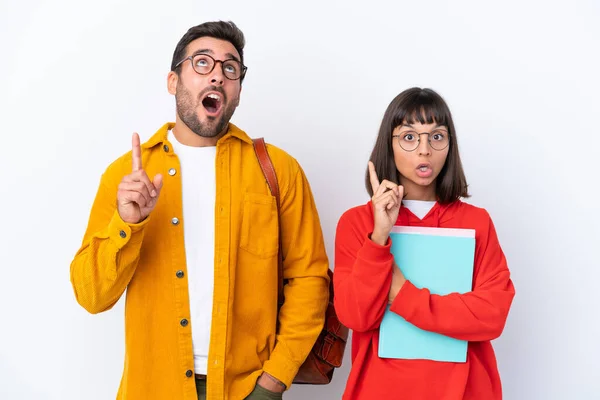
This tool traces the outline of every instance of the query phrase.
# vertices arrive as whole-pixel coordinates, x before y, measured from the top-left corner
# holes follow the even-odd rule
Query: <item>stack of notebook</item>
[[[392,242],[391,251],[399,268],[407,279],[419,288],[428,288],[432,294],[445,295],[451,293],[465,293],[472,290],[472,284],[475,244],[475,229],[456,229],[421,227],[411,227],[395,226],[390,235]],[[382,358],[411,359],[424,359],[451,362],[465,362],[468,343],[436,333],[425,331],[413,325],[400,316],[390,311],[388,306],[380,326],[378,355]]]

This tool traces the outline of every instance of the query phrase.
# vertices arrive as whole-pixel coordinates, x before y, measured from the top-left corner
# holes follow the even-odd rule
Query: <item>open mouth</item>
[[[202,104],[209,114],[216,114],[220,111],[222,104],[222,98],[220,94],[214,92],[209,94],[202,100]]]
[[[416,169],[416,174],[421,178],[428,178],[432,176],[433,175],[433,171],[431,165],[426,163],[422,163],[424,164],[419,164]]]

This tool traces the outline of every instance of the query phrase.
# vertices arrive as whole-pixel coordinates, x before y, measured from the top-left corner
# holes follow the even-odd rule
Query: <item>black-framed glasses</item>
[[[399,144],[402,149],[409,152],[417,149],[420,143],[420,135],[427,135],[429,144],[431,148],[437,151],[441,151],[447,148],[450,142],[450,133],[444,130],[434,130],[436,131],[418,133],[414,131],[404,131],[396,135],[392,135],[392,137],[397,138]]]
[[[206,75],[212,72],[217,63],[221,63],[222,72],[228,80],[238,80],[246,75],[247,67],[242,64],[242,63],[234,59],[220,60],[216,60],[208,54],[201,53],[189,56],[179,62],[175,66],[176,69],[178,67],[184,62],[189,59],[195,72],[201,75]]]

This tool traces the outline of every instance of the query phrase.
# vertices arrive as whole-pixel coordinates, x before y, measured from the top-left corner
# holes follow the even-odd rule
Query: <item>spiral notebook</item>
[[[432,294],[445,295],[451,293],[465,293],[472,290],[472,282],[475,246],[475,230],[423,227],[415,227],[395,226],[390,235],[392,242],[391,251],[398,266],[408,280],[418,288],[428,288]],[[459,340],[440,334],[423,330],[413,325],[397,314],[390,311],[388,306],[380,326],[378,355],[382,358],[411,359],[424,359],[451,362],[466,362],[467,341]]]

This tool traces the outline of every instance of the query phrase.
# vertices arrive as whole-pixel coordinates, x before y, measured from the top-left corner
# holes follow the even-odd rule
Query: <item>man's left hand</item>
[[[257,384],[267,390],[277,393],[281,393],[285,391],[286,387],[282,382],[265,372],[258,378]]]

